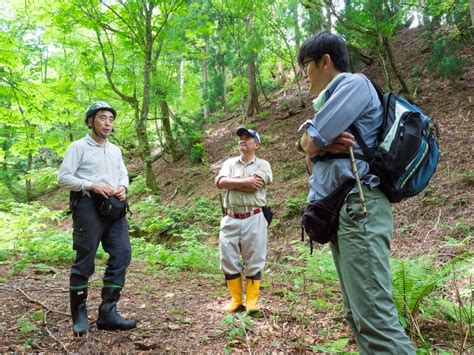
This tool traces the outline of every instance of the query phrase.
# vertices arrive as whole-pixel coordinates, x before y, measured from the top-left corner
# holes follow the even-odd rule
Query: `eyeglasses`
[[[315,60],[311,58],[311,59],[308,60],[304,62],[303,61],[302,68],[304,74],[307,75],[307,71],[309,64],[313,61]]]

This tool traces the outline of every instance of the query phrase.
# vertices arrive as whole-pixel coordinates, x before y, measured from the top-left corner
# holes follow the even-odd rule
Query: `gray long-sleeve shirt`
[[[373,147],[381,128],[383,109],[374,87],[365,76],[358,74],[343,73],[344,78],[339,83],[334,91],[311,121],[306,130],[316,147],[321,149],[330,144],[355,121],[364,140],[368,147]],[[310,190],[308,197],[308,201],[320,200],[328,195],[344,182],[354,177],[349,159],[333,159],[317,162],[314,166],[309,180]],[[357,167],[361,182],[371,187],[379,185],[379,178],[369,173],[369,167],[367,162],[360,160],[356,160]],[[363,154],[359,146],[354,148],[354,153]],[[358,192],[357,188],[354,188],[351,193]]]
[[[63,187],[73,191],[91,190],[92,183],[104,183],[116,188],[120,186],[128,187],[129,183],[127,170],[123,161],[120,148],[108,141],[102,145],[98,143],[89,135],[72,143],[68,148],[58,174],[58,183]]]

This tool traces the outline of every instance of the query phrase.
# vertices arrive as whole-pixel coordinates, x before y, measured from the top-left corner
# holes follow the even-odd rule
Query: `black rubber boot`
[[[113,288],[103,287],[102,290],[102,302],[99,307],[99,314],[98,319],[96,323],[99,330],[127,330],[135,328],[137,324],[135,320],[126,320],[120,316],[117,312],[117,303],[120,298],[121,288]]]
[[[90,328],[88,320],[86,303],[87,299],[87,287],[86,289],[74,290],[70,290],[70,301],[71,311],[73,322],[73,332],[75,336],[81,336],[85,334],[90,331]]]

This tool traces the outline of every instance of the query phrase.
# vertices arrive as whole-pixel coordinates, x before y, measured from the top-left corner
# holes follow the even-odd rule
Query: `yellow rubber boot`
[[[227,286],[231,295],[231,302],[224,309],[225,311],[229,313],[236,312],[242,309],[243,307],[242,301],[243,297],[243,292],[242,281],[241,277],[238,278],[230,280],[226,280],[227,284]]]
[[[260,310],[257,304],[259,296],[260,282],[260,280],[256,280],[247,278],[246,281],[246,312],[249,314],[255,313],[259,311]]]

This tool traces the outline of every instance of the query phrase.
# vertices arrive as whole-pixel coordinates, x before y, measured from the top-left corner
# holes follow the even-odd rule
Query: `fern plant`
[[[450,276],[448,268],[435,268],[431,259],[425,258],[415,258],[417,259],[406,260],[392,259],[392,268],[393,276],[392,280],[393,290],[393,298],[401,319],[400,320],[405,327],[407,326],[407,321],[414,320],[420,309],[422,303],[428,295],[445,281]]]

